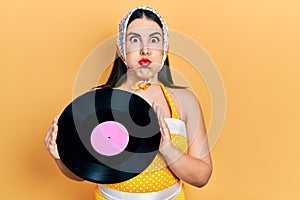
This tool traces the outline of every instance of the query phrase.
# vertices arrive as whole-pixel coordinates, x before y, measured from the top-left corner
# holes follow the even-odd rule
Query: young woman
[[[142,173],[131,179],[120,183],[110,184],[99,184],[95,192],[95,198],[100,200],[111,199],[133,200],[136,199],[153,199],[158,200],[167,199],[184,200],[184,190],[181,181],[188,183],[197,187],[203,187],[208,181],[212,172],[212,165],[209,153],[204,154],[203,152],[209,152],[207,141],[206,132],[202,114],[198,101],[194,94],[183,87],[175,86],[173,82],[168,64],[168,30],[164,21],[156,11],[148,7],[137,7],[124,16],[119,26],[118,44],[118,52],[110,75],[107,82],[99,87],[117,88],[131,92],[140,96],[152,105],[157,114],[162,135],[159,148],[160,154],[158,154],[152,163]],[[57,150],[56,141],[58,116],[56,116],[45,137],[45,143],[48,150],[62,172],[68,177],[75,180],[82,180],[67,169],[61,161]]]

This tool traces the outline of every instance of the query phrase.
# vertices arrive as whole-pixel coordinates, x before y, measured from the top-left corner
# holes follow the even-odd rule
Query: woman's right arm
[[[59,156],[56,141],[58,129],[58,124],[57,126],[59,116],[55,116],[52,123],[47,132],[45,138],[45,142],[44,140],[47,149],[55,161],[61,172],[66,176],[71,179],[78,181],[82,181],[84,180],[73,173],[64,165]]]

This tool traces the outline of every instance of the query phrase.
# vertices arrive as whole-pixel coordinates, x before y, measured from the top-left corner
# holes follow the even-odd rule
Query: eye
[[[150,40],[151,43],[157,43],[161,40],[157,37],[152,37]]]
[[[138,37],[134,36],[129,38],[130,42],[135,43],[139,42],[140,41]]]

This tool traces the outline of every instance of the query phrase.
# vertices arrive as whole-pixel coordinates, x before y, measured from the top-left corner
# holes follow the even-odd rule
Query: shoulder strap
[[[172,100],[169,93],[166,88],[161,82],[160,85],[164,94],[165,97],[170,107],[171,111],[171,115],[172,115],[171,117],[176,119],[180,119],[178,113]]]

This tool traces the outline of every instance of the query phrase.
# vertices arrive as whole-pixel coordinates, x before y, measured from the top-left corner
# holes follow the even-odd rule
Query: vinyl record
[[[144,170],[152,162],[158,151],[161,136],[158,121],[155,113],[151,106],[142,98],[132,93],[117,89],[97,89],[86,93],[80,96],[73,101],[65,108],[60,117],[58,123],[58,129],[57,142],[59,154],[62,161],[68,169],[78,176],[86,180],[97,183],[118,183],[133,178]]]

